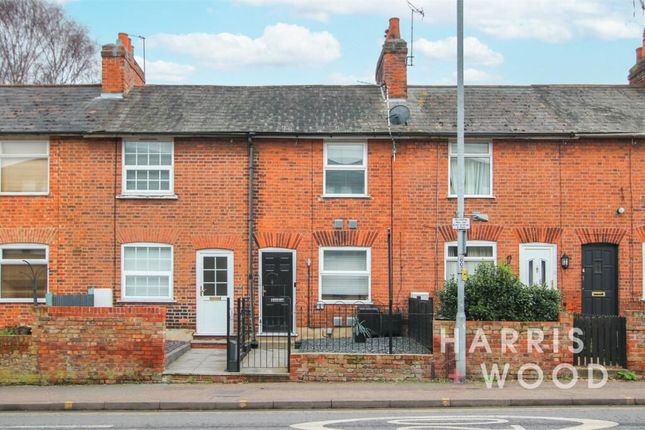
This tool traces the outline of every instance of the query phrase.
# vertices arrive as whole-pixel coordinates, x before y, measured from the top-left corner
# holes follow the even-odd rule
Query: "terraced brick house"
[[[102,48],[102,82],[98,85],[0,87],[0,326],[30,323],[32,300],[31,279],[25,275],[25,260],[43,275],[37,278],[38,299],[44,302],[46,292],[66,294],[87,292],[88,288],[110,289],[114,306],[153,303],[167,308],[167,328],[214,336],[226,333],[226,299],[255,294],[258,332],[272,330],[265,322],[271,297],[291,296],[296,325],[301,326],[309,311],[322,304],[384,303],[388,298],[387,229],[393,237],[393,287],[395,303],[404,303],[413,291],[434,294],[456,270],[456,236],[450,224],[457,206],[453,187],[456,87],[409,85],[406,76],[407,43],[400,36],[397,19],[391,20],[377,65],[375,85],[220,86],[212,85],[147,85],[127,34]],[[525,283],[544,283],[561,291],[566,309],[577,312],[618,314],[642,307],[645,296],[645,61],[641,47],[626,85],[588,85],[466,86],[466,210],[489,214],[489,223],[474,223],[469,235],[467,265],[470,272],[481,262],[508,262]],[[408,108],[409,118],[389,114],[396,105]]]

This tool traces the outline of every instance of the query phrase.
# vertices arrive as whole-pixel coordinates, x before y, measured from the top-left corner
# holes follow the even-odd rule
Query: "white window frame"
[[[492,257],[464,257],[464,262],[491,262],[495,265],[497,265],[497,242],[491,241],[485,241],[474,240],[470,241],[467,241],[466,246],[491,246],[493,251]],[[458,256],[452,257],[448,257],[448,250],[450,246],[458,246],[456,241],[452,241],[450,242],[446,242],[444,246],[444,280],[448,280],[448,276],[447,269],[448,265],[447,262],[458,262]]]
[[[494,182],[493,173],[494,175],[493,162],[493,141],[467,141],[464,143],[482,144],[487,142],[489,150],[488,154],[469,153],[465,152],[464,158],[472,157],[473,158],[481,158],[488,157],[490,161],[489,167],[490,171],[490,185],[489,183],[490,194],[484,195],[470,195],[466,194],[464,198],[495,198],[493,186]],[[451,157],[457,157],[457,154],[452,152],[452,146],[457,143],[451,140],[448,144],[448,198],[457,198],[456,193],[451,194],[450,186],[451,176]]]
[[[18,261],[22,265],[27,265],[21,260],[4,260],[2,257],[2,250],[7,249],[34,249],[45,250],[45,260],[36,260],[28,259],[31,263],[42,264],[46,264],[47,268],[45,275],[46,277],[46,295],[49,291],[49,249],[48,245],[28,243],[20,243],[18,244],[4,244],[0,245],[0,272],[2,269],[1,265],[11,262],[14,264]],[[33,303],[33,298],[1,298],[0,303]],[[46,297],[38,298],[38,302],[42,303],[46,302]]]
[[[125,243],[121,245],[121,302],[149,302],[153,303],[174,302],[174,246],[166,243],[138,242],[132,243]],[[138,247],[142,248],[149,247],[166,247],[170,248],[171,254],[171,269],[169,273],[164,271],[162,272],[130,271],[126,273],[125,266],[125,249],[130,247]],[[157,276],[160,274],[169,274],[169,296],[161,296],[157,297],[145,296],[126,296],[126,275],[143,276]]]
[[[39,192],[0,192],[0,196],[38,196],[49,195],[50,181],[50,144],[49,140],[44,141],[44,140],[31,139],[29,140],[0,140],[0,143],[40,143],[45,142],[47,146],[47,154],[12,154],[8,155],[0,153],[0,160],[3,158],[25,158],[34,157],[47,159],[47,181],[46,179],[47,186],[45,191]],[[1,168],[0,170],[0,176],[2,173]]]
[[[175,161],[174,156],[175,148],[175,144],[174,140],[138,139],[123,139],[121,148],[122,170],[122,189],[121,193],[125,196],[174,196],[174,175]],[[125,159],[126,154],[125,147],[127,143],[141,143],[139,142],[162,143],[170,143],[171,147],[171,162],[170,166],[141,166],[137,165],[133,166],[126,166]],[[138,170],[164,170],[169,171],[169,190],[127,190],[127,171],[136,171]]]
[[[520,280],[522,280],[522,276],[524,263],[525,253],[531,249],[542,250],[547,250],[549,251],[552,264],[552,272],[551,274],[553,281],[552,285],[549,285],[549,288],[557,289],[558,281],[558,272],[557,249],[557,245],[550,243],[532,242],[530,243],[520,243],[519,248]]]
[[[339,246],[341,247],[319,247],[319,254],[318,299],[320,303],[333,304],[368,304],[372,303],[371,286],[372,275],[371,252],[371,247],[366,247]],[[331,300],[323,299],[322,282],[322,275],[356,275],[363,276],[367,275],[368,279],[368,295],[366,300]],[[324,265],[324,252],[329,250],[330,251],[366,251],[366,271],[326,271],[323,269]]]
[[[324,143],[323,154],[323,197],[358,198],[365,198],[369,196],[368,191],[368,143],[364,141],[329,141]],[[360,194],[349,194],[343,193],[337,194],[327,192],[326,179],[328,169],[329,170],[342,171],[364,171],[364,193]],[[328,165],[328,146],[338,146],[363,145],[363,164],[359,166],[333,165]]]

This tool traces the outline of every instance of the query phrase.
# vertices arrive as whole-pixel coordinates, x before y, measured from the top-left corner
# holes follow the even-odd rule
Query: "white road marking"
[[[336,427],[327,427],[331,425],[370,421],[386,421],[392,424],[400,424],[404,427],[398,427],[398,430],[427,429],[464,430],[488,430],[482,427],[473,427],[475,426],[508,423],[510,419],[557,421],[576,424],[565,428],[557,428],[557,430],[599,430],[612,428],[618,426],[618,423],[611,421],[577,418],[532,416],[469,415],[453,416],[427,415],[425,416],[397,417],[375,417],[333,420],[303,423],[291,425],[292,428],[300,430],[343,430]],[[512,425],[506,429],[498,430],[526,430],[521,425]]]

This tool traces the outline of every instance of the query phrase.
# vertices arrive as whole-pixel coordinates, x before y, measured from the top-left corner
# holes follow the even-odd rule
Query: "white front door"
[[[210,250],[198,251],[196,268],[197,273],[196,330],[198,335],[226,335],[227,325],[227,297],[230,301],[231,313],[229,317],[233,314],[233,255],[232,251]]]
[[[526,285],[540,285],[545,284],[551,288],[557,288],[556,244],[537,244],[529,243],[520,245],[520,281]]]

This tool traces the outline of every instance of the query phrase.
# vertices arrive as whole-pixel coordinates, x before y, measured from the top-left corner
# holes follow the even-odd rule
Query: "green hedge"
[[[527,286],[521,283],[518,278],[507,265],[481,264],[465,283],[465,311],[467,320],[498,321],[555,321],[559,319],[560,299],[560,294],[558,290],[549,288],[545,286]],[[447,319],[455,319],[457,308],[457,281],[453,278],[445,282],[444,289],[439,292],[439,298],[441,303],[440,316]]]

